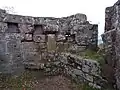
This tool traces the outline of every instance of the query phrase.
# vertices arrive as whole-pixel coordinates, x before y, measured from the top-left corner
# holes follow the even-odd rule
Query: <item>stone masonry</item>
[[[51,52],[65,52],[63,51],[75,52],[75,53],[88,48],[94,50],[98,49],[97,48],[98,26],[99,25],[94,24],[90,24],[87,20],[87,19],[86,15],[82,14],[78,14],[67,17],[60,18],[46,17],[36,17],[24,16],[8,14],[5,10],[0,10],[0,72],[5,73],[19,73],[24,70],[24,63],[30,62],[39,63],[44,63],[48,61],[48,53]]]
[[[38,65],[37,63],[37,65],[33,63],[27,64],[25,66],[26,69],[37,70],[35,69],[39,70],[43,70],[45,73],[45,75],[55,76],[56,75],[61,75],[61,74],[71,78],[78,83],[86,83],[91,86],[95,88],[101,89],[106,86],[106,82],[101,76],[101,69],[100,65],[97,61],[89,59],[86,59],[79,56],[73,54],[67,53],[56,54],[54,53],[54,59],[53,57],[53,56],[49,54],[49,58],[53,58],[51,61],[49,61],[45,64],[42,63]]]
[[[0,9],[0,73],[9,73],[11,74],[18,75],[26,69],[43,69],[47,75],[56,75],[61,73],[70,76],[79,82],[83,82],[87,83],[92,86],[97,88],[101,88],[103,80],[99,73],[101,73],[99,64],[97,62],[80,58],[73,57],[73,56],[68,54],[66,53],[71,53],[77,55],[81,52],[85,51],[86,49],[97,50],[98,32],[98,25],[94,24],[90,24],[87,20],[87,19],[86,15],[82,14],[77,14],[67,17],[58,18],[48,17],[34,17],[26,16],[14,15],[6,13],[6,11]]]
[[[107,78],[108,82],[111,83],[112,86],[119,90],[120,90],[120,0],[118,0],[113,6],[109,7],[107,7],[105,13],[106,13],[105,18],[105,32],[102,36],[104,44],[105,52],[106,56],[105,57],[105,63],[106,63],[103,70],[104,72],[104,77]]]

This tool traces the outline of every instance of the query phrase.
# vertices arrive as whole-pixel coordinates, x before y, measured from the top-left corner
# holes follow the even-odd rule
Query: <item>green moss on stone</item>
[[[83,58],[88,59],[94,60],[100,63],[101,65],[105,63],[104,60],[104,55],[103,57],[104,53],[103,52],[99,52],[93,51],[88,49],[88,50],[85,51],[82,55]]]

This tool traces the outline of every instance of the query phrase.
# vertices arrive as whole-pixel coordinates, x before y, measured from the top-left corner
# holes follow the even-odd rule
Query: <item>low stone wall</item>
[[[103,87],[103,86],[105,82],[102,78],[101,75],[101,69],[99,63],[96,61],[88,59],[85,59],[81,57],[67,53],[63,53],[59,55],[57,54],[56,53],[55,58],[45,64],[41,64],[37,65],[32,63],[30,64],[25,64],[25,68],[28,69],[41,69],[45,71],[46,75],[58,75],[62,74],[66,75],[70,77],[78,83],[87,83],[87,84],[96,88],[100,88]]]

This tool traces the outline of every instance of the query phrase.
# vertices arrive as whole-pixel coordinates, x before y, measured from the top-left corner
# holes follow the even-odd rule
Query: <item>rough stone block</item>
[[[34,26],[31,24],[18,24],[19,29],[21,32],[22,33],[32,33],[34,30]]]
[[[39,43],[40,50],[41,49],[47,49],[47,47],[46,43]]]
[[[100,67],[98,62],[96,61],[95,61],[88,59],[84,59],[82,63],[82,69],[83,71],[91,74],[92,75],[96,75],[100,74]]]
[[[90,71],[90,67],[87,65],[82,65],[82,70],[87,73],[91,72]]]
[[[22,64],[23,62],[23,57],[21,52],[16,52],[18,53],[12,53],[12,59],[14,62],[14,64]]]
[[[5,41],[5,33],[0,33],[0,41]]]
[[[76,35],[75,39],[78,44],[81,45],[88,45],[88,40],[89,40],[87,35],[81,33],[81,34]]]
[[[48,56],[47,51],[45,51],[41,53],[41,58],[44,63],[47,59],[47,54]]]
[[[67,51],[68,51],[69,45],[67,42],[65,43],[64,44],[64,50]]]
[[[37,42],[43,43],[47,40],[45,40],[45,35],[34,35],[33,38],[34,41]]]
[[[44,24],[45,24],[45,22],[44,18],[40,17],[34,17],[34,23],[37,24],[41,24],[39,25]]]
[[[57,32],[59,30],[59,26],[58,25],[48,24],[45,26],[43,27],[45,28],[43,28],[46,33],[47,31],[50,32],[48,31],[53,32]]]
[[[7,23],[0,22],[0,33],[4,33],[8,28]]]
[[[4,20],[6,22],[18,23],[22,23],[33,24],[34,23],[34,19],[31,17],[22,16],[18,15],[7,14]]]
[[[24,58],[24,62],[29,62],[40,63],[41,57],[41,55],[37,52],[24,52],[23,56]]]
[[[20,20],[21,16],[15,15],[7,14],[4,20],[6,22],[19,23],[21,22],[21,18]]]
[[[11,53],[15,52],[19,52],[21,50],[20,47],[20,43],[18,43],[14,40],[10,41],[8,41],[7,44],[7,52]]]
[[[10,34],[5,34],[6,48],[6,52],[9,53],[17,52],[21,51],[21,43],[20,39],[20,37],[21,39],[20,34],[15,34],[17,33],[13,34],[12,34],[8,33]]]
[[[86,46],[79,46],[75,44],[74,44],[70,46],[69,45],[68,51],[73,52],[71,53],[76,53],[76,54],[80,52],[85,50],[86,48]]]
[[[5,10],[0,9],[0,21],[4,22],[7,14]]]
[[[66,37],[63,35],[58,35],[57,37],[57,41],[62,41],[66,40]]]
[[[32,34],[25,34],[25,40],[33,40]]]
[[[75,69],[73,69],[73,72],[75,75],[84,76],[84,74],[81,70]]]
[[[105,45],[105,49],[106,48],[110,45],[112,45],[112,41],[116,41],[112,39],[115,39],[115,35],[116,31],[115,29],[112,30],[107,32],[102,35],[102,38]],[[113,36],[114,36],[114,37],[113,38]]]
[[[92,79],[94,79],[92,75],[86,74],[85,74],[84,78],[86,78],[86,80],[90,81],[88,82],[93,82],[94,80]]]
[[[6,51],[7,53],[20,52],[21,51],[21,47],[20,34],[15,34],[17,33],[13,34],[5,34],[5,39],[7,44],[6,45]]]
[[[81,20],[79,21],[84,21],[82,22],[87,21],[87,16],[84,14],[79,14],[79,13],[75,15],[75,18]]]
[[[5,40],[8,41],[14,40],[15,41],[20,42],[21,38],[22,40],[21,34],[17,33],[5,33]],[[4,34],[3,33],[3,35],[4,35]]]
[[[23,18],[21,19],[23,23],[32,24],[33,25],[35,21],[33,17],[27,16],[23,16],[25,17],[21,17]]]
[[[63,52],[64,50],[64,43],[62,42],[57,42],[56,49],[58,52]]]
[[[39,52],[39,45],[33,42],[22,42],[22,51],[25,52]]]

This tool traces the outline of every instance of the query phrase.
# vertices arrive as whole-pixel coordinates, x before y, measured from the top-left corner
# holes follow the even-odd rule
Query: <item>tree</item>
[[[5,12],[12,14],[16,14],[14,7],[7,6],[3,6],[2,9],[5,10],[7,11]]]

